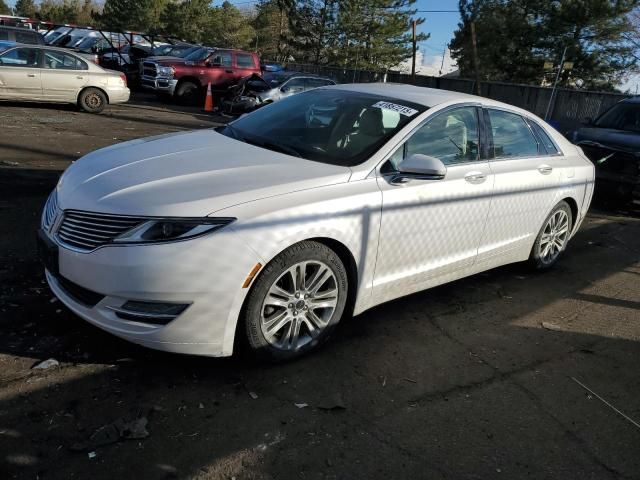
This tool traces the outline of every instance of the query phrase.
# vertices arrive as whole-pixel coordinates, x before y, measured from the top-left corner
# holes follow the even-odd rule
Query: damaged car
[[[227,96],[222,102],[222,112],[230,114],[239,114],[248,112],[260,107],[287,97],[315,88],[332,85],[337,85],[335,81],[329,78],[306,73],[283,71],[276,72],[265,72],[263,76],[255,74],[244,78],[237,84],[229,87]]]
[[[574,143],[580,147],[595,165],[597,190],[602,200],[624,204],[640,200],[640,97],[634,97],[622,101],[614,105],[595,120],[586,119],[583,127],[577,130],[573,136]]]

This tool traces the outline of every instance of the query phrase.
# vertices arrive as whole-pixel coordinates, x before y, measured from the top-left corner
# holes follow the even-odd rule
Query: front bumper
[[[182,242],[152,245],[106,246],[89,253],[76,252],[59,245],[58,275],[46,270],[47,281],[55,295],[72,311],[90,323],[119,337],[150,348],[172,352],[211,356],[227,356],[232,354],[236,324],[247,290],[241,287],[248,273],[260,259],[229,227],[212,234]],[[120,318],[116,313],[129,300],[145,302],[162,302],[188,304],[186,310],[165,326]],[[82,301],[68,286],[68,281],[100,295],[94,307]]]
[[[169,78],[159,77],[154,77],[143,75],[141,78],[141,84],[143,88],[153,90],[159,93],[164,93],[168,94],[173,95],[178,82],[178,80]]]

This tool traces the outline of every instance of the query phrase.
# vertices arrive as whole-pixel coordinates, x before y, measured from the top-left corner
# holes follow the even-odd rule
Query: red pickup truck
[[[239,80],[254,73],[261,74],[259,56],[255,53],[236,50],[201,47],[183,58],[173,57],[151,57],[144,60],[141,66],[141,83],[144,88],[151,89],[158,93],[173,96],[178,102],[186,104],[193,104],[202,100],[203,93],[210,81],[213,90],[222,91]]]

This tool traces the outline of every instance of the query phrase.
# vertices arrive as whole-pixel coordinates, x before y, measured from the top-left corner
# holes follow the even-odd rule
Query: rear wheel
[[[102,112],[108,103],[105,93],[96,88],[87,88],[81,92],[78,101],[79,106],[85,111],[91,113],[98,113]]]
[[[562,253],[566,248],[572,228],[573,222],[571,210],[569,206],[565,201],[561,201],[554,208],[545,221],[537,237],[531,252],[529,260],[530,264],[535,268],[539,270],[543,270],[549,268],[555,264]]]
[[[243,320],[246,340],[250,348],[260,357],[275,360],[287,360],[303,355],[326,341],[341,318],[345,308],[348,290],[348,277],[343,263],[335,252],[323,244],[310,241],[305,241],[291,247],[280,254],[264,268],[248,296]]]
[[[175,94],[176,99],[179,104],[184,105],[193,106],[199,103],[201,95],[200,87],[196,83],[189,81],[184,81],[178,85],[176,89]]]

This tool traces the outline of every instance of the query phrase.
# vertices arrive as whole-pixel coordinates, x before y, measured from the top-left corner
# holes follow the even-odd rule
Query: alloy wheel
[[[538,254],[542,262],[546,264],[553,263],[557,257],[563,250],[567,241],[569,233],[569,218],[567,214],[564,210],[560,209],[555,212],[548,220],[544,228],[539,244],[539,249]]]
[[[329,325],[338,303],[338,285],[336,276],[331,268],[323,262],[314,260],[296,263],[281,274],[270,287],[262,304],[260,323],[262,332],[266,341],[276,349],[288,351],[297,350],[313,340]]]

